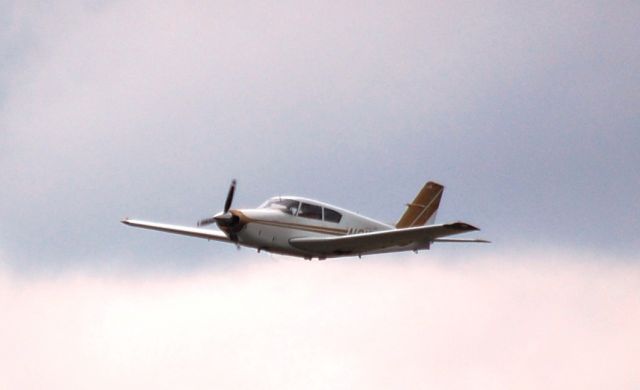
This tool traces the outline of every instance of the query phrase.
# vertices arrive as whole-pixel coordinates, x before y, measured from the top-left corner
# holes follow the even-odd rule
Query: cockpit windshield
[[[260,208],[269,208],[279,210],[291,215],[296,215],[299,208],[300,202],[295,200],[283,198],[274,198],[270,199],[260,206]]]

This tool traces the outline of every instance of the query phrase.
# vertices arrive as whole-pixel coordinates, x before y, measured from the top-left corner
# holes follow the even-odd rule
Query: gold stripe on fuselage
[[[249,222],[271,226],[286,228],[305,231],[335,235],[339,236],[346,235],[347,231],[346,229],[327,228],[318,226],[300,224],[290,223],[271,221],[250,219]]]

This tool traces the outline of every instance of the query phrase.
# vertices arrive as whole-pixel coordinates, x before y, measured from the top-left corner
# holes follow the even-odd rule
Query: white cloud
[[[637,264],[567,253],[520,253],[462,261],[428,256],[408,261],[406,257],[312,262],[289,260],[241,265],[227,270],[208,270],[185,276],[68,276],[27,281],[3,272],[0,278],[0,309],[5,319],[0,326],[0,387],[7,388],[264,388],[604,388],[627,388],[640,385],[636,362],[640,359],[637,330],[640,326],[640,268]]]
[[[193,244],[174,250],[180,241],[127,232],[117,221],[125,215],[187,225],[221,208],[230,178],[240,179],[236,206],[250,207],[275,194],[292,193],[317,198],[386,221],[394,221],[422,183],[432,178],[450,186],[440,214],[445,219],[464,219],[485,228],[489,237],[620,249],[635,254],[638,211],[627,206],[639,198],[635,172],[638,138],[636,114],[638,83],[638,5],[606,6],[582,1],[540,5],[489,3],[470,5],[462,2],[296,3],[101,1],[90,4],[74,0],[52,4],[10,3],[4,16],[8,39],[0,38],[0,49],[10,54],[1,76],[0,139],[0,239],[26,268],[45,255],[53,269],[71,258],[103,258],[130,252],[139,242],[152,255],[188,252],[200,256],[211,247]]]

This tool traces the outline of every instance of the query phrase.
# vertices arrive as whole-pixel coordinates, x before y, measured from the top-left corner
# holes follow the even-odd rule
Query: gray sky
[[[546,2],[533,5],[493,2],[474,5],[461,2],[298,3],[172,2],[161,6],[153,2],[68,2],[64,4],[5,2],[0,10],[0,183],[0,246],[10,267],[58,270],[94,262],[111,263],[117,258],[143,265],[181,256],[180,265],[235,255],[235,249],[203,241],[129,229],[117,222],[124,216],[188,224],[221,209],[231,177],[240,181],[234,206],[252,207],[271,195],[288,193],[313,197],[386,221],[395,221],[423,183],[432,178],[448,186],[439,216],[440,221],[463,220],[479,225],[497,248],[558,247],[630,255],[640,250],[639,227],[640,106],[640,5],[636,2]],[[487,251],[487,247],[440,248],[446,253]]]

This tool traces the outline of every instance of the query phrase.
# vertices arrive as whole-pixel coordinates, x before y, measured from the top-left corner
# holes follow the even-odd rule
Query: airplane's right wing
[[[136,220],[126,218],[120,222],[130,226],[165,232],[206,239],[209,240],[214,240],[226,242],[232,242],[223,232],[214,230],[182,226],[181,226]]]
[[[407,247],[413,244],[420,245],[436,241],[448,236],[478,230],[478,228],[463,222],[457,222],[448,224],[432,225],[380,231],[337,237],[324,237],[294,238],[289,241],[293,247],[306,251],[323,254],[327,256],[358,254],[363,254],[395,247]],[[485,242],[483,239],[472,242]]]

